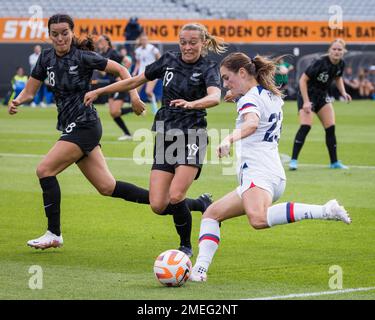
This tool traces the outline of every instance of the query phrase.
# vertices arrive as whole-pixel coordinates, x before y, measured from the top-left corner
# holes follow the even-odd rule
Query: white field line
[[[41,158],[45,155],[35,154],[31,154],[9,153],[0,153],[0,157],[17,158]],[[153,159],[136,158],[122,157],[105,157],[106,160],[121,161],[133,161],[137,162],[142,163],[145,161],[150,164],[152,164]],[[318,164],[299,164],[299,167],[307,167],[324,168],[328,168],[328,165]],[[374,170],[375,166],[350,165],[349,164],[349,168]]]
[[[341,294],[355,292],[362,292],[375,290],[375,287],[366,287],[364,288],[356,288],[346,289],[331,291],[327,291],[308,293],[296,294],[292,294],[281,296],[274,296],[255,298],[251,298],[241,299],[244,300],[270,300],[285,299],[300,298],[317,296]]]
[[[0,153],[0,157],[19,158],[40,158],[44,157],[44,155],[36,154],[27,154],[9,153]],[[125,161],[140,161],[144,160],[151,161],[152,164],[153,159],[136,158],[120,157],[105,157],[106,160]]]

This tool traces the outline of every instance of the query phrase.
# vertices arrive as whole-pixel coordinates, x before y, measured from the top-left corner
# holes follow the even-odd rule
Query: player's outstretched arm
[[[257,114],[253,113],[247,113],[243,115],[245,121],[239,129],[235,129],[232,134],[230,134],[226,137],[223,140],[217,148],[216,152],[218,157],[221,158],[230,155],[230,149],[231,145],[237,141],[247,137],[255,132],[259,124],[259,118]]]
[[[109,59],[105,70],[106,73],[110,73],[121,78],[121,80],[131,79],[131,76],[127,69],[123,66],[116,62]],[[142,114],[146,107],[145,105],[140,98],[137,90],[135,89],[134,89],[129,91],[130,99],[131,97],[132,107],[135,113],[138,115]]]
[[[15,114],[18,112],[17,108],[18,106],[23,104],[23,103],[31,101],[34,97],[35,95],[38,91],[42,82],[32,77],[30,77],[27,82],[25,87],[17,97],[17,98],[9,102],[8,107],[8,113],[11,115]]]
[[[100,88],[97,89],[86,93],[84,99],[84,104],[87,106],[91,105],[100,95],[104,95],[111,94],[117,92],[128,91],[136,88],[142,85],[148,81],[146,77],[145,78],[144,73],[142,73],[142,74],[135,77],[119,81],[110,85]]]
[[[221,95],[221,91],[219,88],[215,87],[208,87],[207,90],[207,95],[204,97],[198,100],[192,101],[187,101],[183,99],[176,99],[171,101],[171,106],[178,107],[186,109],[204,109],[216,106],[220,103]]]

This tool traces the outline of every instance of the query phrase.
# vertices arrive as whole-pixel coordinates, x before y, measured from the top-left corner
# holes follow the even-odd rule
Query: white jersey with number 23
[[[245,167],[252,174],[270,177],[275,176],[283,180],[286,180],[285,172],[281,162],[278,150],[278,143],[280,136],[283,116],[282,107],[284,103],[282,99],[259,85],[252,88],[243,96],[237,101],[237,109],[238,117],[236,121],[236,129],[240,129],[244,122],[244,115],[248,113],[254,113],[260,118],[258,127],[253,134],[236,142],[236,151],[238,162],[238,173]]]

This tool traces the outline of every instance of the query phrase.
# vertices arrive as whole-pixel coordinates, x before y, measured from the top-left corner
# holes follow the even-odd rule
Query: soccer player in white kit
[[[229,89],[232,97],[241,97],[237,102],[237,113],[236,130],[225,138],[217,148],[217,153],[220,158],[229,155],[231,145],[235,142],[238,162],[237,169],[239,186],[233,191],[229,193],[209,206],[202,218],[199,239],[199,253],[190,278],[191,281],[207,281],[207,272],[220,241],[220,222],[228,219],[246,214],[252,227],[256,229],[262,229],[307,219],[340,220],[350,225],[351,220],[345,209],[334,200],[330,200],[324,205],[315,205],[287,202],[271,205],[280,198],[284,191],[286,183],[285,173],[278,152],[278,144],[283,116],[282,107],[283,103],[282,94],[274,84],[275,61],[258,55],[253,59],[242,53],[232,53],[222,60],[220,71],[225,88]]]
[[[132,75],[136,76],[142,74],[145,70],[146,66],[151,64],[160,58],[161,56],[159,49],[153,45],[148,42],[148,38],[146,34],[142,34],[139,38],[140,45],[135,51],[136,65]],[[146,85],[145,91],[150,102],[151,102],[153,115],[157,113],[158,108],[155,95],[154,95],[153,91],[155,87],[158,80],[157,79],[152,81],[147,82]],[[142,86],[138,88],[139,92],[142,88]]]

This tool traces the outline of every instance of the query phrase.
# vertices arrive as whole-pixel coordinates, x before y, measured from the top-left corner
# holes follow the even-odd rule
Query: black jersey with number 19
[[[145,76],[148,80],[163,79],[163,90],[162,107],[157,112],[152,130],[160,132],[162,131],[166,132],[171,129],[179,129],[185,133],[188,133],[188,129],[206,128],[207,124],[205,117],[207,112],[203,109],[201,110],[183,109],[178,107],[170,106],[171,101],[177,99],[183,99],[187,101],[192,101],[204,98],[207,94],[207,88],[212,86],[220,88],[221,84],[219,69],[217,63],[201,56],[197,62],[190,64],[183,61],[181,57],[181,53],[175,52],[166,52],[160,59],[147,66],[145,72]],[[155,123],[162,120],[164,126],[161,128]]]
[[[90,82],[94,69],[104,71],[107,65],[107,59],[94,52],[77,49],[75,46],[72,46],[70,52],[61,57],[57,56],[54,49],[43,50],[30,76],[40,81],[48,79],[48,83],[55,96],[58,113],[58,117],[57,130],[63,131],[70,123],[82,123],[97,120],[98,116],[96,109],[92,106],[88,107],[84,105],[84,94],[90,90]]]

